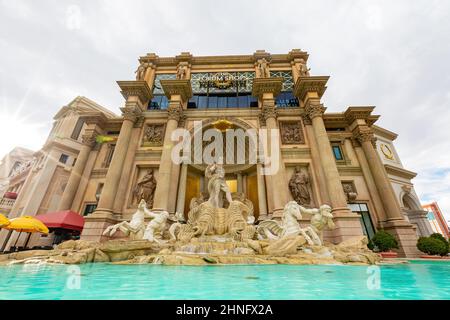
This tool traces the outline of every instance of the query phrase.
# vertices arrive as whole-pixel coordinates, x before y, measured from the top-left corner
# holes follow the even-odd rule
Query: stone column
[[[416,247],[417,239],[417,235],[411,223],[405,219],[389,178],[382,162],[376,150],[376,139],[366,120],[374,108],[372,107],[350,107],[345,113],[346,119],[353,134],[354,139],[360,144],[368,164],[369,168],[383,205],[386,217],[386,221],[380,223],[381,227],[398,238],[400,255],[409,257],[413,257],[420,254]]]
[[[273,205],[273,209],[272,211],[273,217],[281,217],[285,206],[288,200],[289,189],[285,173],[285,167],[281,152],[281,145],[280,141],[270,141],[270,134],[272,130],[278,130],[277,113],[275,103],[275,98],[281,91],[283,80],[282,78],[256,78],[253,83],[253,96],[259,97],[262,117],[264,118],[268,134],[269,146],[273,143],[277,143],[279,147],[277,149],[279,160],[279,166],[278,171],[271,176],[269,188],[272,188]],[[269,156],[266,153],[265,156]]]
[[[237,191],[238,193],[242,193],[243,191],[243,177],[241,172],[238,172],[237,175]]]
[[[319,156],[318,148],[313,129],[311,120],[307,114],[303,114],[303,122],[308,139],[311,152],[311,157],[313,165],[313,170],[317,177],[318,181],[318,186],[319,190],[320,200],[322,204],[330,203],[330,200],[327,188],[327,184],[324,172],[321,163],[320,154]]]
[[[178,123],[182,117],[183,109],[183,105],[192,95],[192,88],[189,80],[162,80],[161,84],[166,95],[170,99],[168,110],[168,121],[166,127],[164,142],[164,146],[161,157],[158,175],[158,183],[155,192],[153,209],[157,211],[168,211],[170,185],[177,182],[172,180],[172,169],[173,165],[172,156],[172,151],[174,144],[171,138],[172,132],[178,128]]]
[[[267,218],[268,211],[267,208],[266,189],[265,185],[264,176],[262,173],[262,164],[258,163],[257,166],[257,180],[258,190],[259,210],[260,210],[259,215],[259,220],[263,220]]]
[[[177,200],[176,212],[178,212],[182,214],[184,214],[185,206],[185,200],[187,183],[187,179],[188,165],[183,163],[181,166],[181,171],[179,181],[178,193]]]
[[[59,206],[59,210],[70,210],[72,206],[73,201],[79,186],[80,181],[90,153],[96,142],[96,138],[98,134],[96,130],[86,130],[84,135],[82,137],[82,142],[83,144],[78,155],[75,165],[72,169],[69,179],[66,186]]]
[[[300,76],[297,81],[294,90],[295,94],[303,106],[306,116],[310,119],[321,165],[325,178],[329,198],[336,227],[334,231],[324,233],[327,239],[335,243],[338,243],[346,239],[363,234],[360,221],[360,217],[349,209],[347,203],[347,199],[343,189],[339,173],[325,126],[323,115],[326,109],[321,103],[320,100],[326,89],[326,83],[330,77],[316,76],[310,76],[306,77]]]
[[[97,209],[93,215],[104,215],[111,216],[113,212],[113,206],[122,172],[123,167],[128,148],[133,127],[135,122],[142,112],[146,110],[146,107],[152,95],[150,89],[146,81],[119,81],[118,83],[122,90],[122,95],[127,99],[125,107],[121,108],[123,117],[123,121],[110,166],[107,173],[105,183],[99,201]]]

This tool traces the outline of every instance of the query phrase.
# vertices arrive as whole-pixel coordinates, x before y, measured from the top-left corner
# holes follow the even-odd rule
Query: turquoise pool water
[[[104,264],[90,264],[78,266],[23,266],[19,265],[0,267],[0,299],[63,299],[67,300],[90,299],[268,299],[450,299],[450,262],[413,262],[405,265],[394,265],[374,267],[324,265],[316,266],[263,265],[190,267],[185,266],[135,265],[128,266]]]

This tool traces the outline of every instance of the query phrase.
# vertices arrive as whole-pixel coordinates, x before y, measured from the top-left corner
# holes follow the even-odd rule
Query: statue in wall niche
[[[294,173],[289,182],[289,188],[294,199],[299,205],[309,206],[311,202],[310,185],[310,181],[309,176],[306,170],[301,170],[300,167],[296,167]]]
[[[268,63],[266,59],[265,58],[261,58],[263,59],[258,60],[257,67],[259,71],[260,77],[263,78],[268,78],[270,77],[270,73],[268,67]]]
[[[156,146],[160,146],[163,145],[164,135],[164,124],[153,124],[151,125],[147,125],[144,131],[144,143],[149,144]]]
[[[144,79],[146,71],[149,65],[148,63],[142,62],[141,62],[137,70],[135,71],[136,75],[136,80],[140,81]]]
[[[138,206],[138,208],[135,214],[133,214],[132,218],[129,222],[125,221],[119,223],[111,226],[107,227],[103,233],[103,235],[112,237],[117,231],[121,231],[132,240],[140,240],[143,238],[146,227],[145,220],[146,217],[152,217],[150,212],[147,208],[145,200],[141,200]]]
[[[154,169],[149,169],[146,174],[137,184],[133,191],[133,195],[136,203],[142,200],[145,200],[147,204],[151,207],[153,207],[153,201],[155,191],[157,184],[157,182],[154,176]]]
[[[304,59],[301,58],[300,61],[298,68],[299,70],[299,75],[302,76],[310,76],[310,72],[309,72],[311,69],[307,67],[307,65]]]
[[[294,201],[289,201],[284,208],[281,223],[274,220],[266,220],[259,223],[256,230],[259,239],[279,240],[282,239],[301,235],[309,245],[322,245],[322,241],[320,240],[319,236],[311,226],[302,229],[298,221],[303,218],[301,214],[303,208]]]
[[[229,188],[225,180],[225,171],[222,164],[214,163],[215,164],[208,165],[205,171],[205,178],[209,179],[208,184],[209,200],[208,201],[211,206],[215,208],[219,208],[223,207],[223,196],[224,194],[229,204],[233,201]]]
[[[178,68],[177,69],[176,79],[179,80],[183,80],[187,78],[187,66],[183,64],[179,64]]]

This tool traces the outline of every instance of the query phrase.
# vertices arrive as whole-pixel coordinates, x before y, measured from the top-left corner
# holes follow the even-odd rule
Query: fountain
[[[111,262],[119,264],[138,264],[149,263],[169,265],[245,264],[373,264],[379,262],[379,256],[367,248],[367,238],[359,237],[334,245],[323,241],[322,230],[335,228],[330,206],[324,205],[317,209],[306,209],[293,200],[286,204],[280,221],[274,220],[265,220],[256,225],[251,202],[243,198],[233,198],[225,181],[225,172],[222,164],[212,164],[206,168],[205,175],[208,180],[209,199],[201,197],[192,201],[187,220],[179,212],[172,218],[167,211],[153,212],[148,209],[144,200],[141,201],[136,212],[129,222],[125,221],[109,227],[104,231],[104,235],[113,236],[120,230],[128,239],[114,240],[98,243],[83,241],[70,241],[63,243],[51,251],[30,251],[1,256],[0,263],[36,263],[36,259],[51,263],[64,263]],[[299,222],[303,214],[311,216],[310,225],[303,228]],[[146,223],[144,218],[151,218],[150,222]]]

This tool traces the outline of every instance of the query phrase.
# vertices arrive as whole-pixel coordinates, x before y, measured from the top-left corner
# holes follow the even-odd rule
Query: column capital
[[[311,120],[317,117],[322,117],[326,109],[320,102],[319,100],[316,101],[312,100],[308,100],[305,106],[305,110],[307,117]]]
[[[193,94],[190,80],[185,79],[181,80],[176,79],[178,80],[161,80],[160,82],[164,92],[168,99],[171,100],[174,98],[172,97],[177,95],[181,97],[182,102],[186,102],[187,101],[191,98]]]
[[[174,120],[178,122],[183,118],[183,110],[180,104],[176,102],[171,102],[167,110],[168,112],[168,119],[170,120]]]
[[[127,101],[134,97],[137,98],[141,105],[146,105],[150,99],[152,99],[153,95],[151,89],[146,81],[142,80],[143,81],[117,81],[117,84],[120,86],[122,95]]]
[[[127,105],[124,107],[119,109],[122,111],[122,115],[124,119],[124,120],[128,120],[134,122],[132,123],[136,122],[136,121],[142,113],[142,112],[139,108],[139,107],[131,105]]]
[[[94,147],[96,143],[97,137],[99,134],[100,133],[95,130],[86,130],[84,134],[82,136],[82,143],[87,146],[91,148],[93,148]]]
[[[301,115],[303,122],[304,125],[312,125],[312,121],[308,114],[306,112],[302,114]]]
[[[265,121],[266,121],[270,118],[272,118],[276,119],[277,117],[277,112],[276,108],[274,104],[266,103],[268,102],[263,102],[263,105],[261,111],[261,118]]]
[[[308,93],[317,93],[319,99],[321,98],[326,90],[326,84],[330,76],[299,76],[297,81],[294,87],[294,94],[300,101],[304,101]]]
[[[266,93],[272,93],[274,97],[280,94],[281,90],[282,90],[283,78],[278,77],[276,78],[255,78],[253,81],[253,86],[252,95],[259,98],[259,99],[263,99],[263,95]]]
[[[376,147],[376,139],[374,135],[374,133],[372,129],[366,126],[357,126],[353,131],[353,139],[360,143],[361,145],[366,142],[370,142],[373,146],[375,149]]]

